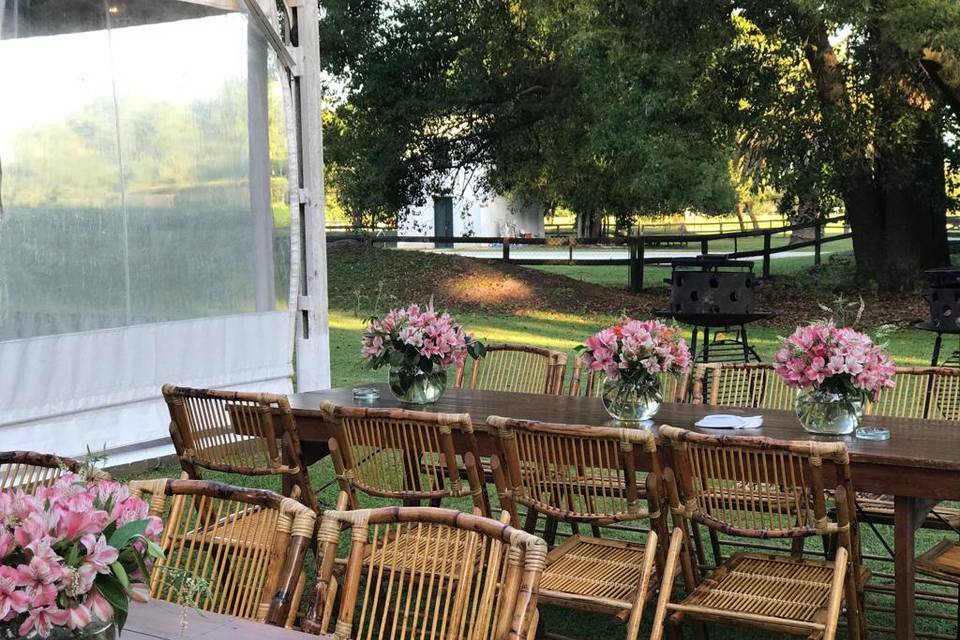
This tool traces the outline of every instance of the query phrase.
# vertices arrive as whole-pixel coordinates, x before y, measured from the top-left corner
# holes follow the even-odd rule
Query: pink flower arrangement
[[[582,362],[591,371],[601,371],[614,381],[622,377],[631,380],[663,373],[679,374],[690,369],[691,355],[685,341],[680,335],[679,329],[657,320],[638,320],[628,319],[598,333],[586,340],[585,344],[578,348]]]
[[[391,309],[384,317],[371,319],[362,339],[361,354],[366,366],[375,369],[385,365],[430,371],[434,366],[445,367],[453,364],[462,365],[468,354],[474,358],[483,357],[485,348],[470,335],[447,313],[438,313],[430,306],[422,310],[418,304],[412,304],[407,309]]]
[[[33,496],[20,490],[0,492],[0,628],[10,627],[21,637],[48,637],[55,627],[78,631],[95,621],[113,621],[122,630],[130,598],[142,599],[152,561],[163,556],[157,543],[162,527],[160,519],[148,515],[148,503],[130,494],[126,486],[114,481],[88,482],[79,475],[65,474],[50,487],[39,487]]]
[[[868,336],[851,328],[838,328],[831,320],[798,327],[794,333],[784,340],[783,346],[775,356],[774,368],[788,386],[795,388],[819,388],[825,386],[834,391],[856,391],[875,399],[882,389],[893,387],[894,364],[878,345]]]

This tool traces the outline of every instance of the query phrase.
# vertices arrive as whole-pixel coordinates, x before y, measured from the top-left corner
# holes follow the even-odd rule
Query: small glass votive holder
[[[890,433],[888,429],[880,427],[864,426],[858,428],[855,432],[855,437],[862,440],[881,441],[890,440]]]
[[[355,387],[352,391],[354,401],[371,402],[380,398],[380,393],[376,388],[370,387]]]

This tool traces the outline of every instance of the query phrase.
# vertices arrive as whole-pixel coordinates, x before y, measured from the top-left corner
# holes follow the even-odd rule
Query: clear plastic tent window
[[[289,210],[286,204],[286,139],[279,74],[264,45],[251,35],[246,14],[175,0],[130,0],[101,2],[0,0],[0,325],[0,341],[166,321],[286,309],[289,265]]]
[[[0,0],[0,431],[5,446],[74,456],[105,448],[110,466],[171,455],[167,409],[158,391],[163,384],[282,393],[292,390],[294,342],[298,349],[298,382],[318,389],[329,383],[322,197],[323,187],[320,117],[303,120],[299,113],[321,113],[317,33],[298,29],[298,46],[277,30],[274,0]],[[286,24],[317,24],[317,5],[284,5]],[[308,307],[296,315],[288,304],[290,286]],[[290,278],[291,245],[299,277]],[[299,75],[288,71],[296,52]],[[298,232],[290,238],[291,211]]]

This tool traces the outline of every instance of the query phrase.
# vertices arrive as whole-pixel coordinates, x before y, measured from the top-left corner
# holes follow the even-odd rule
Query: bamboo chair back
[[[882,390],[876,400],[868,404],[867,413],[871,415],[938,420],[960,420],[960,369],[947,367],[897,367],[894,378],[895,388]]]
[[[517,503],[558,520],[590,523],[599,526],[624,521],[659,517],[659,489],[651,485],[660,475],[660,464],[653,433],[644,430],[542,423],[490,416],[487,423],[495,433],[500,459],[494,467],[494,474],[504,508],[512,514],[517,525]],[[653,458],[652,471],[647,478],[647,495],[649,507],[643,503],[636,473],[635,451],[639,447]]]
[[[413,507],[324,512],[318,536],[320,555],[312,605],[305,619],[304,629],[314,633],[332,632],[334,640],[453,638],[468,640],[495,640],[526,637],[535,626],[538,583],[544,568],[547,548],[542,539],[495,520],[445,509]],[[350,530],[349,554],[339,600],[336,595],[335,557],[338,545],[347,534],[340,529]],[[404,540],[411,535],[419,542],[415,551]],[[339,613],[333,623],[334,601],[340,600]]]
[[[351,508],[360,508],[357,491],[376,497],[407,501],[438,500],[471,496],[475,507],[486,513],[485,489],[476,466],[479,455],[471,418],[468,414],[447,414],[390,409],[381,409],[343,406],[326,400],[321,407],[325,420],[332,424],[335,437],[328,442],[340,488],[348,494]],[[463,455],[467,476],[466,483],[461,476],[458,454]],[[454,436],[459,436],[463,442],[462,450],[458,451]]]
[[[184,470],[192,479],[200,479],[199,467],[215,471],[252,476],[276,475],[292,477],[300,492],[300,499],[312,509],[319,510],[310,483],[297,429],[288,400],[284,395],[189,388],[164,385],[163,392],[171,417],[170,431]]]
[[[555,395],[562,394],[566,369],[567,353],[533,346],[513,344],[487,344],[486,355],[478,360],[468,359],[457,371],[455,386],[460,388]]]
[[[573,367],[569,388],[569,396],[599,397],[604,378],[603,372],[587,371],[585,376],[581,360],[577,358]],[[690,379],[689,372],[679,376],[668,374],[657,374],[661,387],[662,401],[672,403],[688,402]]]
[[[297,501],[270,491],[241,488],[209,481],[156,479],[130,482],[131,493],[149,500],[151,514],[163,518],[164,526],[160,544],[166,556],[156,563],[151,574],[151,596],[204,610],[274,624],[285,624],[294,595],[302,586],[302,562],[314,535],[316,514]]]
[[[848,452],[844,444],[838,442],[778,441],[760,437],[716,436],[662,426],[658,432],[673,448],[674,471],[680,495],[670,497],[676,514],[730,535],[757,538],[799,538],[816,535],[840,534],[842,539],[851,537],[854,493],[851,484]],[[826,502],[827,480],[835,478],[836,521],[830,518]]]
[[[782,410],[793,410],[796,395],[796,391],[786,386],[783,381],[770,364],[762,363],[708,363],[697,366],[694,382],[693,402],[711,405]]]
[[[110,480],[110,475],[102,470],[86,468],[81,461],[48,454],[26,451],[0,452],[0,491],[21,490],[28,494],[33,494],[39,486],[50,486],[59,478],[68,473],[84,474],[91,480]]]

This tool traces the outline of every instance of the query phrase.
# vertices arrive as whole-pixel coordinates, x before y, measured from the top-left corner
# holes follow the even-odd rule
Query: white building
[[[398,235],[405,236],[504,237],[542,237],[544,233],[544,210],[543,205],[524,203],[508,196],[484,193],[475,180],[457,177],[449,195],[428,197],[424,205],[413,208],[404,215],[399,224]]]

